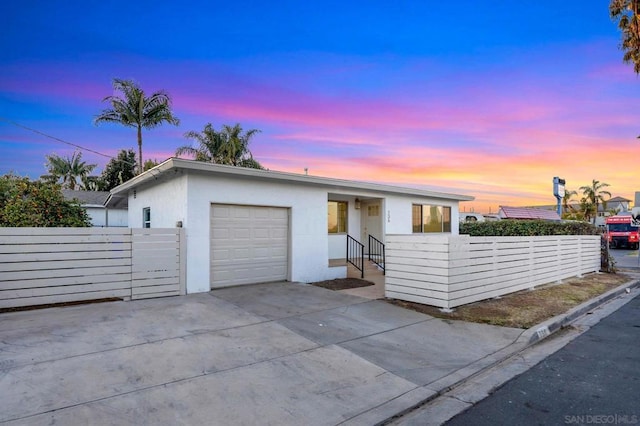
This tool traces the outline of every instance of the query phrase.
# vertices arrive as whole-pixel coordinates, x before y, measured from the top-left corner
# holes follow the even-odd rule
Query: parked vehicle
[[[477,213],[473,213],[461,212],[460,214],[459,212],[460,222],[483,222],[485,221],[485,217],[481,214]]]
[[[629,215],[620,215],[610,216],[606,218],[606,235],[610,248],[627,247],[631,249],[639,249],[640,236],[639,233],[640,228],[636,220],[632,215],[628,214]]]

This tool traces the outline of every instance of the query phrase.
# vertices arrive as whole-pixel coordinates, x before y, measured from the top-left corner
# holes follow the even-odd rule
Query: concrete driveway
[[[38,425],[139,424],[223,424],[307,424],[311,425],[372,424],[385,420],[501,358],[523,330],[442,320],[383,303],[297,283],[275,283],[218,290],[210,293],[132,302],[118,302],[0,314],[0,423]]]

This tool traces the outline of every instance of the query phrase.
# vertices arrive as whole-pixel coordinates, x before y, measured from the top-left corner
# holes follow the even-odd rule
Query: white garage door
[[[216,288],[235,285],[286,280],[288,269],[288,209],[271,207],[211,204],[211,254],[210,265],[211,288]]]

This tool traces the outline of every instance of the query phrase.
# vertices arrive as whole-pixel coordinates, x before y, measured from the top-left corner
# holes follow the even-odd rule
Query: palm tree
[[[565,193],[563,197],[563,205],[564,213],[568,213],[569,211],[569,201],[570,203],[572,197],[576,195],[577,195],[577,191],[573,190],[565,190]]]
[[[118,123],[128,127],[135,127],[137,131],[137,136],[139,160],[137,165],[143,165],[142,146],[142,129],[150,129],[159,126],[165,122],[175,125],[179,125],[179,119],[173,115],[170,105],[171,101],[169,95],[163,91],[156,92],[147,97],[144,92],[135,82],[128,80],[114,79],[113,84],[114,90],[122,93],[123,97],[113,96],[107,96],[102,100],[111,104],[111,109],[104,109],[94,120],[94,124],[99,124],[103,122]],[[142,172],[141,167],[138,172]]]
[[[199,146],[195,148],[191,145],[180,146],[176,151],[177,156],[186,154],[192,156],[198,161],[252,168],[263,169],[258,161],[254,159],[248,147],[253,136],[261,131],[254,129],[243,132],[242,128],[239,123],[233,126],[223,125],[221,131],[216,131],[212,124],[208,123],[201,132],[190,131],[185,134],[186,138],[194,140],[198,142]]]
[[[634,67],[634,71],[636,74],[640,73],[640,17],[638,16],[640,9],[640,0],[611,0],[609,7],[610,17],[618,23],[618,27],[622,33],[622,39],[620,47],[624,52],[623,59],[624,63],[633,63]]]
[[[594,206],[588,198],[584,197],[580,199],[580,208],[584,218],[586,221],[590,222],[593,214],[594,208]]]
[[[607,195],[611,199],[611,192],[602,189],[610,186],[609,184],[593,179],[591,186],[584,186],[580,187],[580,189],[584,195],[584,199],[593,207],[594,213],[597,217],[599,204],[602,203],[606,210],[606,201],[603,195]]]
[[[82,160],[82,152],[75,151],[71,157],[63,158],[55,154],[46,156],[47,160],[46,166],[50,175],[57,181],[62,179],[62,186],[71,190],[80,189],[85,189],[85,184],[91,180],[87,177],[97,165],[95,164],[88,164]],[[77,178],[81,178],[79,183]]]

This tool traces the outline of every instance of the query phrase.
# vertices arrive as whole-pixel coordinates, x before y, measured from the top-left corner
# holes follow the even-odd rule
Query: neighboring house
[[[63,195],[67,200],[77,199],[80,202],[81,206],[85,208],[90,218],[93,227],[128,227],[127,197],[119,196],[114,197],[107,191],[86,191],[62,189]]]
[[[346,277],[346,266],[330,267],[330,259],[345,259],[348,235],[363,243],[366,251],[370,234],[384,243],[386,234],[407,234],[428,232],[459,234],[459,202],[474,200],[468,196],[393,186],[213,164],[172,158],[113,189],[112,195],[128,195],[129,227],[163,228],[181,226],[187,229],[187,293],[204,292],[217,287],[283,280],[309,282]]]
[[[501,219],[507,219],[534,220],[538,219],[541,220],[560,221],[561,219],[557,212],[543,209],[527,207],[516,207],[500,206],[498,216]]]
[[[606,200],[606,210],[601,202],[599,205],[599,214],[601,210],[605,212],[616,211],[617,213],[621,212],[630,211],[630,204],[631,200],[618,196]]]
[[[600,217],[605,217],[610,215],[610,211],[622,212],[623,211],[630,211],[630,204],[631,200],[620,196],[616,196],[606,200],[606,206],[601,202],[599,202],[597,216]],[[557,204],[547,205],[529,206],[529,208],[543,209],[546,210],[557,211]],[[581,211],[581,205],[577,202],[568,203],[568,212],[577,212]],[[564,206],[562,206],[563,214],[564,212]]]
[[[630,204],[631,200],[621,197],[617,196],[606,200],[605,204],[601,203],[598,204],[598,211],[596,216],[594,220],[594,224],[599,227],[604,228],[606,225],[606,217],[617,214],[622,212],[626,212],[630,210]]]

